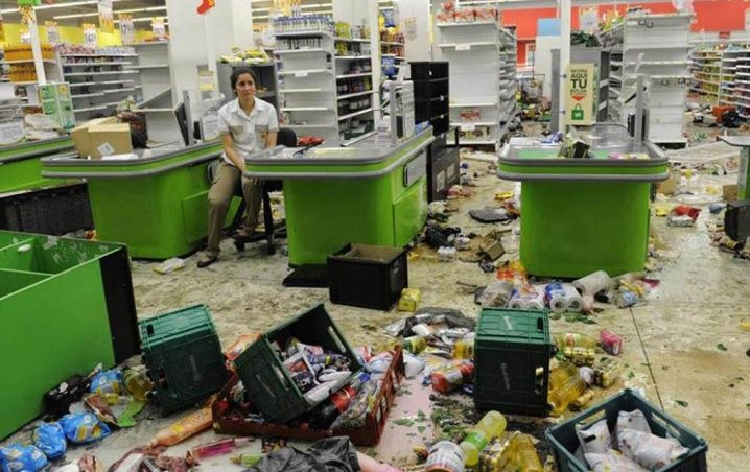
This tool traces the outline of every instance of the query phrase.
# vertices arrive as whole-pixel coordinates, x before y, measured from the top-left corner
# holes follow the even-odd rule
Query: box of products
[[[101,124],[90,127],[88,131],[89,151],[92,159],[100,159],[107,156],[126,154],[131,154],[133,150],[130,125],[126,123],[114,123],[112,124]]]

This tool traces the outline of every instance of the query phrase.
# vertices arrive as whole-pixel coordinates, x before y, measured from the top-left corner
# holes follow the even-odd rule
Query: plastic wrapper
[[[107,401],[103,396],[97,395],[89,395],[85,400],[86,405],[90,408],[100,421],[107,423],[113,426],[118,426],[117,420]]]
[[[111,430],[108,425],[99,421],[97,417],[89,413],[77,413],[64,416],[60,421],[68,441],[74,444],[86,444],[94,442],[104,438],[111,434]]]
[[[610,451],[606,453],[589,453],[585,454],[586,461],[593,472],[620,472],[643,471],[647,470],[637,464],[627,457],[616,451]]]
[[[367,369],[371,374],[375,376],[379,375],[383,376],[389,367],[393,360],[393,354],[389,351],[384,351],[372,357],[367,365]]]
[[[43,470],[48,464],[48,460],[43,451],[35,446],[24,446],[20,444],[12,444],[5,447],[0,447],[0,469],[10,472],[14,471],[35,472]]]
[[[331,425],[331,429],[350,429],[359,428],[365,426],[366,415],[372,405],[373,405],[381,382],[377,379],[371,378],[368,382],[364,383],[350,403],[348,407]]]
[[[90,390],[91,393],[102,394],[111,394],[109,393],[120,394],[124,392],[124,378],[122,372],[116,369],[97,374],[92,378]]]
[[[259,464],[247,470],[251,472],[298,472],[321,471],[355,472],[360,470],[356,450],[347,437],[333,437],[318,441],[304,451],[291,447],[286,447],[267,454]]]
[[[624,429],[618,432],[617,441],[621,452],[643,467],[653,470],[660,469],[674,462],[690,451],[674,440],[668,440],[652,434],[632,429]]]
[[[416,377],[424,370],[425,366],[424,360],[408,352],[403,352],[403,358],[405,373],[406,378],[412,378]]]
[[[603,454],[608,452],[612,446],[612,438],[607,424],[607,420],[603,419],[586,428],[581,428],[577,427],[576,431],[585,454],[594,453],[599,453]]]
[[[586,385],[591,385],[594,383],[595,373],[593,369],[586,367],[582,367],[578,369],[579,374],[583,380],[588,384]]]
[[[66,436],[62,426],[56,422],[54,423],[42,423],[39,427],[35,428],[32,434],[32,440],[35,446],[41,450],[50,459],[55,459],[64,455],[67,449]]]
[[[507,307],[514,309],[533,310],[543,310],[545,307],[543,291],[543,287],[541,291],[537,288],[531,285],[526,284],[514,290]]]
[[[507,281],[494,281],[486,287],[477,301],[480,305],[487,307],[506,307],[513,291],[513,284]]]

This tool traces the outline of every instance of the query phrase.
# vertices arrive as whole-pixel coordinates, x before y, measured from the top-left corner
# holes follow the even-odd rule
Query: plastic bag
[[[622,451],[622,447],[620,443],[620,431],[627,429],[631,429],[647,433],[652,433],[650,426],[642,411],[638,409],[631,411],[627,411],[623,410],[619,411],[615,429],[615,433],[617,440],[617,448]]]
[[[315,471],[338,472],[354,472],[360,470],[356,450],[347,437],[339,436],[318,441],[309,448],[303,451],[290,447],[286,447],[270,453],[257,465],[247,470],[253,472],[304,472]]]
[[[42,423],[39,427],[35,428],[32,434],[32,440],[35,446],[42,450],[49,459],[54,459],[63,456],[67,449],[66,437],[63,428],[58,422],[53,423]]]
[[[405,371],[405,378],[412,378],[416,377],[424,370],[425,364],[424,360],[408,352],[403,352],[403,360]]]
[[[642,471],[646,470],[627,457],[616,451],[610,451],[607,453],[589,453],[585,454],[586,461],[593,472],[619,472]]]
[[[486,307],[505,307],[507,304],[513,291],[513,284],[507,281],[494,281],[485,288],[481,295],[477,300],[478,303]]]
[[[74,444],[86,444],[100,440],[110,435],[111,431],[110,427],[106,424],[99,421],[93,414],[87,413],[77,413],[64,416],[60,421],[68,441]]]
[[[611,448],[612,441],[610,432],[607,424],[607,420],[603,419],[587,428],[581,428],[576,425],[576,431],[585,454],[598,453],[603,454],[608,452]]]
[[[90,392],[98,394],[106,394],[110,393],[119,394],[123,393],[124,389],[124,380],[122,372],[116,369],[104,372],[102,372],[94,376],[91,383]]]
[[[643,432],[632,429],[623,429],[618,434],[618,444],[621,448],[621,452],[643,467],[653,470],[659,469],[670,464],[683,455],[690,451],[675,441],[662,438],[653,434]]]
[[[24,446],[20,444],[12,444],[6,447],[0,447],[0,468],[4,471],[12,472],[12,471],[35,472],[39,471],[46,467],[48,463],[47,457],[40,449],[35,446]]]

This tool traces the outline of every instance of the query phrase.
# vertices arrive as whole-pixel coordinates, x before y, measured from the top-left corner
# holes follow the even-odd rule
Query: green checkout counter
[[[5,380],[0,392],[0,441],[42,413],[44,394],[73,375],[88,375],[100,361],[106,370],[140,352],[140,344],[130,265],[125,247],[118,244],[0,231],[0,343],[0,370]]]
[[[612,276],[641,271],[647,256],[649,234],[651,185],[670,178],[668,159],[661,149],[647,141],[636,143],[627,132],[626,127],[616,124],[599,124],[586,127],[577,127],[578,135],[591,145],[588,159],[557,158],[559,144],[545,145],[531,138],[514,138],[504,147],[499,160],[498,177],[503,180],[521,183],[520,261],[530,274],[544,277],[579,278],[600,269]]]
[[[88,184],[90,203],[98,240],[126,243],[131,257],[149,259],[164,259],[185,255],[198,249],[207,234],[208,202],[207,198],[210,185],[207,174],[208,164],[219,157],[223,149],[218,141],[190,147],[167,146],[154,149],[138,150],[132,159],[117,158],[98,160],[86,160],[68,155],[53,156],[42,160],[42,176],[49,179],[85,179]],[[230,221],[239,199],[236,199],[227,216]]]
[[[289,265],[298,269],[284,281],[285,285],[321,286],[325,284],[325,266],[328,257],[350,243],[396,246],[405,246],[422,230],[427,214],[426,183],[426,149],[435,140],[430,127],[407,140],[392,145],[390,137],[373,136],[348,147],[322,147],[303,149],[277,147],[247,156],[245,174],[248,178],[283,181]]]
[[[0,193],[12,192],[33,189],[54,184],[59,186],[59,182],[51,182],[42,178],[41,171],[41,158],[73,149],[73,143],[69,136],[54,139],[39,141],[28,141],[8,146],[0,147]]]

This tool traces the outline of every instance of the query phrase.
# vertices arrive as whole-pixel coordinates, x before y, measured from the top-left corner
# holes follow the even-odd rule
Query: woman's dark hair
[[[230,78],[232,90],[236,93],[236,85],[238,80],[241,75],[246,74],[251,74],[252,78],[257,87],[258,81],[257,76],[252,68],[244,66],[235,68],[234,67]]]

